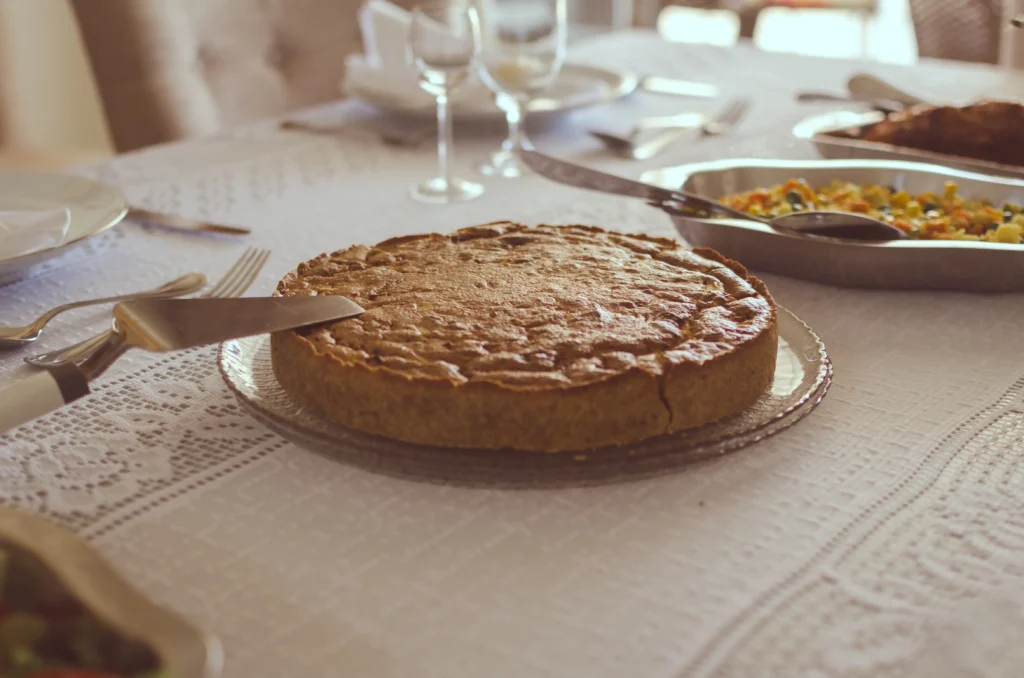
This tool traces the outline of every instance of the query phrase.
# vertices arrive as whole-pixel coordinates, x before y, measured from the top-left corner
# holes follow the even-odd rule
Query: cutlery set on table
[[[277,297],[241,298],[254,281],[269,257],[269,251],[250,247],[216,284],[200,296],[188,299],[175,298],[200,290],[206,283],[206,277],[198,273],[188,274],[151,291],[64,304],[49,311],[24,327],[0,327],[0,348],[18,348],[37,340],[48,322],[65,311],[98,304],[115,303],[111,329],[94,337],[65,348],[25,358],[26,362],[45,369],[36,375],[20,380],[0,391],[0,434],[89,394],[89,384],[103,373],[131,347],[153,352],[177,351],[259,334],[265,334],[360,314],[364,309],[346,298],[338,296],[281,298]]]

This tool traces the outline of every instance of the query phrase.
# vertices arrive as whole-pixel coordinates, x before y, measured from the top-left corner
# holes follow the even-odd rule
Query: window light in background
[[[846,9],[800,9],[776,7],[763,10],[759,16],[753,42],[761,49],[817,56],[848,58],[866,58],[889,63],[911,64],[917,60],[916,43],[907,0],[878,0],[877,8],[872,15]],[[667,40],[728,46],[736,43],[739,35],[739,21],[733,12],[726,10],[708,10],[670,5],[662,11],[658,20],[658,30]]]

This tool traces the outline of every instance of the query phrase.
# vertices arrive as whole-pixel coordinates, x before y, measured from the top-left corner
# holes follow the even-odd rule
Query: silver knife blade
[[[118,331],[124,336],[124,343],[150,351],[170,351],[217,343],[231,339],[275,332],[355,316],[364,312],[363,308],[346,297],[328,295],[309,297],[285,297],[202,299],[172,299],[144,300],[121,303],[113,308]],[[149,303],[167,301],[175,303]]]
[[[679,198],[673,191],[602,172],[552,157],[533,150],[523,150],[518,152],[522,160],[534,171],[544,177],[561,184],[612,194],[657,201],[674,200]]]
[[[109,334],[106,342],[80,366],[70,363],[40,372],[0,390],[0,433],[90,394],[89,382],[98,377],[132,346],[151,351],[166,351],[182,349],[265,333],[275,332],[361,314],[365,310],[350,300],[339,296],[308,297],[235,298],[225,299],[168,299],[125,302],[115,306],[116,331]]]
[[[705,212],[709,214],[734,218],[749,218],[746,214],[710,199],[680,191],[676,191],[610,174],[565,161],[531,150],[522,150],[517,153],[529,168],[548,179],[566,185],[611,194],[643,199],[663,209],[665,203],[673,203],[672,209],[677,211],[682,208]]]

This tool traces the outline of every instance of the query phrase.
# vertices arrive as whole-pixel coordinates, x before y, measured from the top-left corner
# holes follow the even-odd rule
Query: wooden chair
[[[71,0],[95,74],[114,144],[120,152],[179,138],[210,134],[229,126],[340,98],[339,84],[344,72],[344,56],[361,48],[357,17],[361,0]]]

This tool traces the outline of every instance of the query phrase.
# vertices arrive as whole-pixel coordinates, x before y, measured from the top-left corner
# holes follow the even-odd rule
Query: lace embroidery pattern
[[[251,462],[288,443],[244,414],[215,371],[212,349],[200,349],[158,361],[136,373],[106,382],[90,398],[79,401],[47,418],[21,427],[15,435],[0,436],[5,461],[0,466],[0,494],[6,501],[62,523],[88,537],[96,537],[156,506]]]
[[[915,675],[918,668],[935,664],[936,636],[965,626],[964,605],[1004,588],[1019,591],[1024,587],[1024,457],[1024,378],[995,403],[960,426],[926,457],[915,471],[823,547],[818,556],[734,620],[681,676],[841,676],[845,678]],[[942,675],[1017,675],[989,673],[994,664],[984,662],[985,672],[975,674],[970,659],[994,642],[977,636],[969,646],[962,633],[952,633],[962,639],[959,652],[940,643],[947,653]],[[1007,605],[1024,631],[1023,609],[996,596],[996,611]],[[1013,645],[1004,643],[997,651],[1007,653]],[[957,665],[963,672],[944,673]]]

